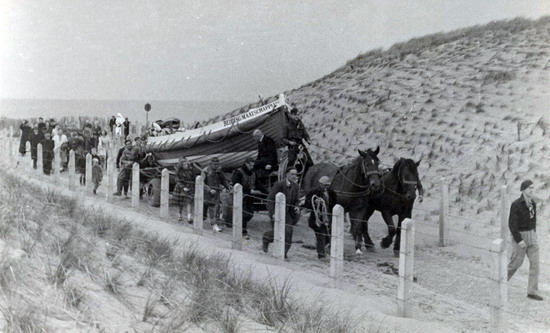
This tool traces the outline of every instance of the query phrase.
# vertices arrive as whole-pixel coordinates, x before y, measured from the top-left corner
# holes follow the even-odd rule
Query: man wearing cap
[[[325,247],[330,244],[332,216],[332,209],[336,202],[336,194],[333,190],[329,189],[331,183],[331,179],[325,175],[319,179],[319,186],[315,189],[309,192],[306,197],[305,206],[310,212],[308,223],[309,227],[312,228],[315,233],[316,239],[316,247],[319,259],[326,258]]]
[[[242,234],[245,239],[249,239],[247,227],[248,222],[251,220],[254,214],[254,198],[251,196],[260,195],[267,192],[261,184],[257,181],[257,177],[253,171],[254,163],[254,159],[251,157],[247,157],[242,167],[237,169],[233,172],[232,179],[232,184],[240,184],[242,187],[243,196],[242,207]],[[233,221],[228,220],[228,216],[225,216],[226,220],[226,225],[231,226]]]
[[[274,171],[278,170],[278,163],[277,148],[275,143],[273,139],[263,134],[263,133],[260,129],[256,129],[253,133],[254,138],[258,141],[258,154],[254,164],[254,169],[260,171],[260,176],[266,175]]]
[[[509,228],[513,238],[513,249],[511,258],[508,267],[508,281],[522,264],[526,254],[530,263],[528,283],[527,298],[540,301],[544,300],[538,293],[539,261],[539,250],[536,231],[536,205],[532,198],[534,187],[532,180],[526,180],[522,182],[520,189],[523,195],[512,203],[510,210],[509,221]]]
[[[225,189],[229,190],[229,185],[220,167],[219,160],[217,157],[211,158],[211,164],[203,170],[204,188],[205,193],[204,200],[204,204],[207,208],[206,212],[210,217],[212,227],[215,232],[221,232],[222,230],[218,224],[220,220],[221,206],[220,193]]]
[[[273,228],[274,226],[275,201],[277,193],[283,193],[285,196],[286,211],[285,209],[285,258],[287,258],[287,254],[291,246],[294,226],[298,222],[300,217],[299,200],[299,188],[297,182],[298,178],[297,169],[294,167],[289,167],[286,171],[285,179],[274,184],[269,193],[267,199],[267,204],[272,227],[272,229],[264,233],[262,240],[262,250],[267,253],[268,251],[269,244],[273,242],[274,232]]]
[[[300,147],[307,158],[306,163],[307,167],[313,165],[310,155],[304,147],[304,141],[309,143],[310,139],[309,135],[303,123],[299,117],[297,108],[292,108],[290,112],[289,120],[284,130],[284,141],[287,145],[288,149],[288,165],[293,166],[300,151]]]

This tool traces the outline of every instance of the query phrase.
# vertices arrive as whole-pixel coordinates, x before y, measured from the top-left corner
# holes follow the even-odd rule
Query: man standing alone
[[[520,189],[523,195],[513,202],[510,209],[509,222],[509,228],[513,237],[513,250],[511,259],[508,265],[508,281],[512,277],[517,270],[522,264],[527,253],[530,263],[528,284],[527,297],[534,300],[542,301],[544,299],[538,293],[539,261],[539,250],[536,231],[536,205],[532,198],[534,187],[532,180],[526,180],[522,182]]]

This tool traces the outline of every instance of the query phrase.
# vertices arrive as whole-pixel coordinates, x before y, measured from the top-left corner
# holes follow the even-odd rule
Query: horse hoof
[[[375,247],[373,246],[370,246],[366,247],[367,252],[371,253],[375,253],[377,252]]]
[[[391,241],[388,241],[388,240],[384,238],[380,243],[381,247],[385,249],[389,247],[391,245]]]
[[[359,255],[364,253],[360,250],[362,249],[356,249],[356,250],[355,254],[358,255]]]

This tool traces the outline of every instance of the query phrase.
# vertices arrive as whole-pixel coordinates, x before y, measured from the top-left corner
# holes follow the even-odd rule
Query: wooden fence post
[[[448,192],[449,188],[445,178],[441,178],[440,191],[441,191],[440,195],[440,201],[439,224],[439,246],[442,247],[446,246],[445,235],[446,237],[446,217],[448,210]]]
[[[54,149],[54,159],[52,163],[52,167],[54,176],[54,179],[55,183],[59,183],[60,178],[61,160],[61,151],[59,147],[56,149]]]
[[[401,239],[399,263],[399,283],[397,296],[398,304],[398,316],[405,317],[411,317],[412,313],[411,305],[413,280],[414,262],[414,249],[415,225],[413,220],[409,219],[405,219],[402,224],[401,233]]]
[[[91,191],[93,187],[92,180],[92,157],[90,153],[86,153],[85,168],[85,173],[86,191]]]
[[[11,166],[14,159],[14,130],[13,125],[10,125],[9,131],[9,160]]]
[[[74,191],[75,189],[75,154],[74,150],[70,150],[69,155],[69,161],[68,165],[69,181],[68,186],[69,190]]]
[[[276,196],[274,226],[274,239],[273,256],[281,261],[284,261],[285,249],[285,228],[286,216],[285,218],[286,210],[286,198],[284,194],[280,192]]]
[[[204,198],[204,181],[202,176],[197,176],[196,179],[195,188],[194,209],[193,232],[198,235],[202,235],[203,227],[203,220]]]
[[[139,206],[140,190],[140,167],[138,163],[134,163],[132,167],[132,189],[131,196],[132,194],[131,203],[132,208],[138,208]]]
[[[27,141],[25,145],[26,157],[27,155],[31,163],[27,164],[27,167],[32,170],[32,158],[31,149],[31,145],[29,141]]]
[[[491,332],[496,333],[502,333],[507,331],[507,325],[505,312],[507,305],[507,253],[505,243],[502,239],[497,239],[492,242],[491,250],[492,262],[491,280],[493,280],[494,284],[490,309],[490,322]]]
[[[106,193],[105,197],[107,201],[110,201],[112,197],[113,193],[113,179],[114,165],[113,161],[114,161],[112,157],[108,157],[106,161],[106,178],[105,176],[106,184]]]
[[[160,205],[160,218],[164,218],[168,217],[169,213],[169,173],[168,169],[163,169],[161,173],[161,182]]]
[[[330,275],[333,279],[335,287],[339,286],[341,279],[343,275],[343,271],[344,235],[344,208],[339,205],[335,205],[332,211],[332,218],[330,254]]]
[[[507,186],[502,186],[500,196],[501,194],[500,211],[501,216],[500,225],[500,237],[503,241],[506,247],[508,237],[509,233],[508,220],[508,214],[509,210],[507,196]]]
[[[39,173],[39,174],[43,172],[43,148],[41,143],[40,142],[37,146],[37,169]],[[11,155],[10,156],[11,158]],[[11,160],[10,161],[11,163]]]
[[[242,250],[242,242],[243,244],[242,236],[242,232],[243,200],[243,194],[242,185],[238,183],[234,185],[233,196],[232,220],[233,228],[233,237],[232,248],[238,250]]]

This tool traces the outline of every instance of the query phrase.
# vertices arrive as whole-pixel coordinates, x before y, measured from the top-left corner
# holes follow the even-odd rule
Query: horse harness
[[[352,198],[355,197],[360,197],[372,194],[371,190],[369,185],[361,185],[356,183],[352,180],[348,178],[342,168],[338,166],[333,162],[332,163],[336,166],[338,171],[342,176],[343,178],[351,184],[361,189],[366,188],[364,191],[358,192],[351,192],[339,190],[334,190],[338,195]],[[367,169],[365,159],[361,163],[361,167],[366,179],[373,175],[380,175],[379,170],[374,170],[368,171]],[[343,187],[343,184],[340,186]],[[333,180],[334,182],[334,177]]]

